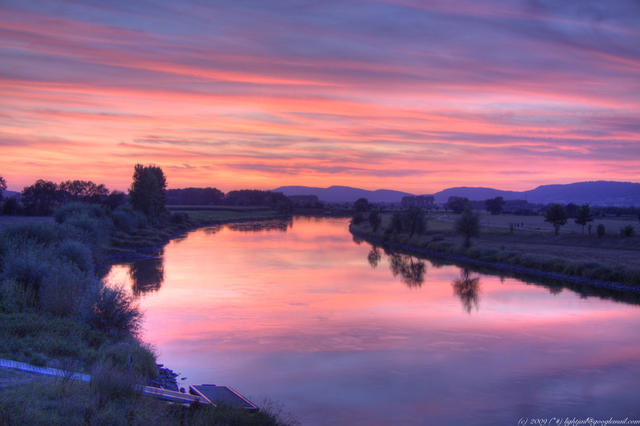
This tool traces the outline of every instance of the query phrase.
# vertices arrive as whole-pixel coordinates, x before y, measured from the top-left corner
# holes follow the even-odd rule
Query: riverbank
[[[132,298],[122,289],[106,287],[100,280],[100,271],[107,269],[114,253],[124,256],[149,256],[172,238],[191,229],[221,223],[214,218],[192,219],[185,215],[172,213],[163,225],[152,226],[135,211],[107,212],[96,205],[66,205],[55,213],[55,220],[31,220],[16,218],[0,230],[0,327],[0,357],[36,365],[92,374],[92,383],[80,384],[68,379],[31,381],[8,386],[0,403],[0,424],[193,424],[283,424],[275,414],[263,410],[257,413],[247,413],[240,409],[201,407],[190,409],[169,406],[139,395],[135,390],[138,384],[153,383],[172,388],[176,387],[175,373],[158,365],[153,350],[139,339],[138,329],[141,317]],[[238,220],[256,220],[256,215],[252,215]]]
[[[351,225],[350,230],[354,236],[367,240],[373,244],[386,246],[430,257],[549,280],[560,281],[621,292],[640,293],[640,245],[637,237],[625,238],[617,236],[598,237],[578,234],[563,234],[555,236],[548,232],[532,231],[517,231],[482,226],[479,237],[472,239],[471,247],[465,248],[461,237],[454,232],[454,217],[441,218],[434,216],[428,218],[427,231],[421,235],[410,236],[406,233],[391,233],[387,231],[391,214],[382,214],[382,223],[375,233],[367,221]]]

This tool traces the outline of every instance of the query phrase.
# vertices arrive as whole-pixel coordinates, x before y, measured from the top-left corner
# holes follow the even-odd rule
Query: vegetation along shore
[[[166,207],[164,174],[158,167],[137,165],[128,198],[91,182],[76,181],[57,185],[40,180],[23,192],[20,202],[9,201],[9,209],[19,208],[38,217],[12,216],[0,225],[0,342],[0,358],[91,374],[91,383],[82,383],[66,378],[49,378],[1,370],[3,396],[0,400],[0,424],[258,424],[273,425],[287,423],[267,408],[253,413],[227,407],[193,407],[171,406],[141,395],[137,390],[140,384],[170,385],[171,372],[157,364],[155,350],[140,339],[141,314],[131,293],[124,288],[105,285],[101,279],[114,259],[151,255],[172,237],[195,227],[224,222],[273,218],[283,214],[277,207],[206,210],[192,218],[185,208],[169,211]]]
[[[372,243],[431,257],[546,279],[560,280],[575,284],[594,286],[619,291],[640,292],[640,238],[636,236],[633,228],[638,219],[634,217],[589,217],[587,223],[571,221],[560,213],[561,218],[556,220],[553,212],[559,208],[551,206],[547,215],[535,216],[507,215],[473,211],[469,208],[457,213],[451,210],[430,210],[415,208],[381,211],[364,203],[351,220],[350,230],[355,237],[367,240]],[[588,225],[588,232],[583,231],[584,225]]]

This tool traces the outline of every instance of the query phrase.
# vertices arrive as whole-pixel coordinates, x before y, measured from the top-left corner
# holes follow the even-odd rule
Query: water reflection
[[[232,224],[224,225],[229,229],[234,231],[245,232],[277,231],[285,232],[293,226],[293,221],[292,217],[287,219],[279,219],[267,221],[253,222],[244,222]]]
[[[640,379],[640,341],[637,337],[640,310],[637,306],[594,297],[582,298],[571,289],[551,297],[548,288],[529,284],[505,274],[506,278],[491,275],[491,270],[464,270],[441,259],[439,268],[431,261],[391,252],[384,254],[382,247],[354,243],[348,231],[348,219],[309,220],[297,217],[291,230],[247,233],[220,226],[214,237],[201,229],[188,234],[187,240],[165,246],[163,287],[139,300],[145,313],[142,338],[156,347],[161,361],[196,383],[228,384],[258,403],[266,397],[281,403],[305,425],[346,424],[476,424],[480,425],[513,424],[523,417],[639,417],[637,396],[631,391]],[[111,278],[129,280],[129,265],[115,266]],[[409,277],[412,287],[399,283]]]
[[[159,258],[147,259],[134,262],[130,265],[129,274],[132,285],[132,292],[136,297],[149,292],[158,291],[161,287],[164,280],[164,266],[162,257],[157,257]]]
[[[461,271],[460,276],[453,281],[452,284],[454,290],[454,294],[460,298],[464,309],[467,313],[471,313],[473,307],[475,306],[477,312],[478,306],[479,296],[478,296],[480,285],[480,278],[476,276],[472,277],[469,269],[464,267]]]
[[[403,281],[409,287],[419,287],[423,284],[426,271],[426,267],[425,262],[412,256],[404,254],[394,253],[390,255],[390,266],[394,277],[400,275]]]
[[[379,250],[377,246],[372,246],[372,247],[368,254],[367,258],[369,263],[371,267],[375,269],[378,265],[381,259],[381,255]]]

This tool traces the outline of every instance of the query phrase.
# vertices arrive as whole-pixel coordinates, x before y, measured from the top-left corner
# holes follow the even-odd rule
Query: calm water
[[[583,298],[570,290],[554,290],[515,279],[486,275],[452,266],[440,266],[405,255],[393,255],[353,241],[346,219],[295,218],[292,223],[275,223],[266,231],[251,225],[216,227],[195,231],[166,245],[162,260],[114,266],[107,280],[124,283],[138,296],[145,315],[143,339],[156,347],[161,362],[187,377],[183,384],[212,383],[231,386],[259,404],[266,398],[281,404],[303,424],[516,424],[520,417],[640,418],[640,406],[637,385],[640,381],[640,306],[592,297]]]

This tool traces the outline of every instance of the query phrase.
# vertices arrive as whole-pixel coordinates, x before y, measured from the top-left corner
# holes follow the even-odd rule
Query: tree
[[[161,168],[154,165],[145,166],[137,164],[134,170],[133,181],[129,193],[129,201],[134,208],[143,212],[149,217],[153,219],[160,217],[161,214],[165,212],[166,204],[166,197],[165,193],[166,185],[166,180]]]
[[[546,211],[545,221],[551,223],[554,227],[555,231],[555,235],[558,235],[561,226],[566,224],[567,220],[567,216],[566,212],[564,208],[561,204],[552,204]]]
[[[598,224],[597,229],[597,234],[598,238],[602,238],[605,234],[606,232],[604,224]]]
[[[494,197],[496,198],[488,199],[485,201],[485,205],[488,211],[493,215],[498,215],[502,212],[505,202],[503,198],[504,197]]]
[[[378,210],[372,210],[369,214],[369,215],[368,219],[372,229],[376,233],[381,223],[381,218],[379,213]]]
[[[462,213],[466,208],[470,207],[471,204],[468,198],[464,197],[450,196],[445,206],[445,208],[452,211],[457,214]]]
[[[582,225],[582,232],[584,235],[584,229],[586,224],[589,222],[593,221],[593,216],[590,210],[590,208],[588,204],[584,204],[579,208],[575,222],[577,224]]]
[[[571,202],[566,205],[565,210],[567,218],[576,218],[578,214],[579,210],[579,206],[574,203]]]
[[[21,200],[28,214],[45,216],[50,215],[59,204],[61,200],[61,194],[57,185],[53,182],[40,179],[30,186],[23,189]]]
[[[401,233],[403,229],[403,225],[401,215],[399,212],[394,212],[392,216],[391,222],[389,225],[389,229],[388,227],[387,232],[391,233],[396,234],[396,235]]]
[[[479,216],[470,209],[472,208],[466,208],[456,222],[456,231],[465,237],[464,247],[470,247],[471,243],[470,241],[471,237],[476,237],[479,233]]]
[[[367,199],[365,198],[360,198],[354,202],[354,210],[357,212],[364,212],[368,210],[369,210],[369,203]]]
[[[6,183],[5,179],[1,176],[0,177],[0,200],[2,200],[2,193],[5,189],[6,191]]]
[[[426,229],[425,218],[425,213],[420,207],[412,206],[405,212],[404,217],[405,226],[402,226],[409,231],[411,237],[415,234],[419,235],[424,233]]]
[[[82,201],[96,203],[103,201],[109,195],[109,190],[102,184],[98,185],[91,181],[76,180],[72,181],[68,180],[59,184],[59,189],[63,194],[65,201]]]

